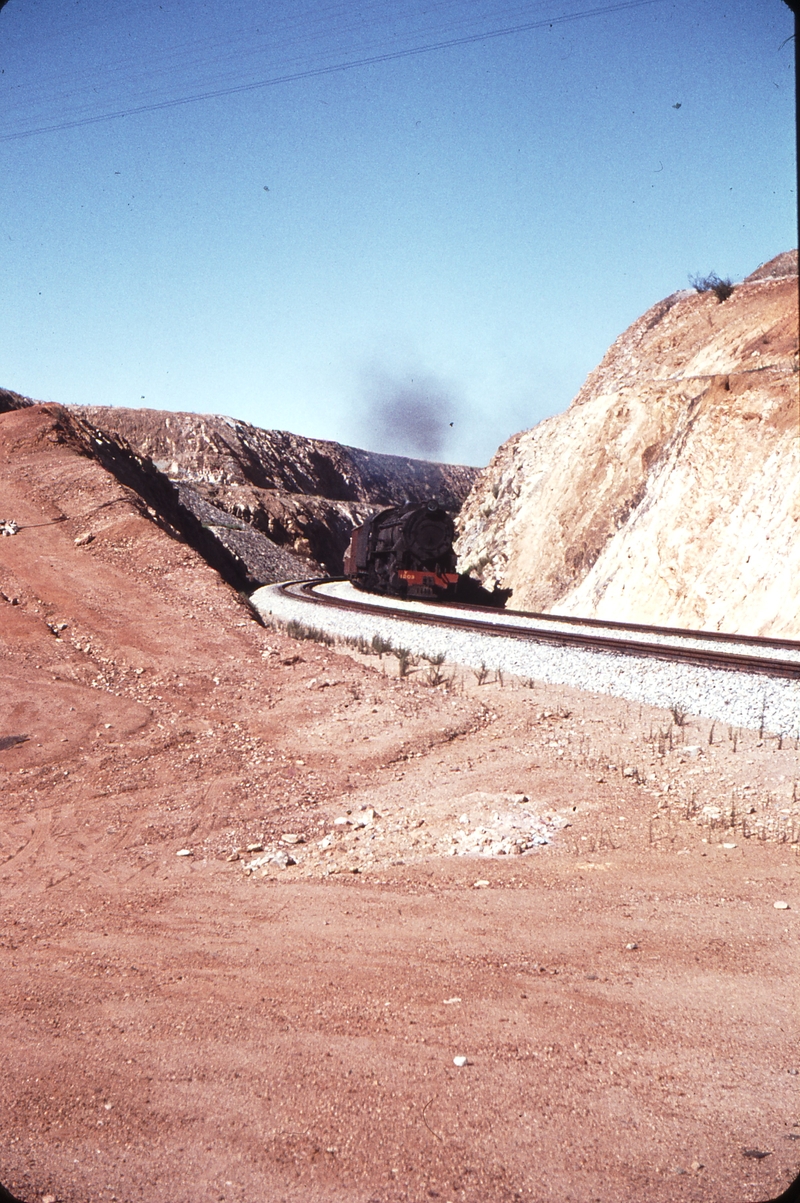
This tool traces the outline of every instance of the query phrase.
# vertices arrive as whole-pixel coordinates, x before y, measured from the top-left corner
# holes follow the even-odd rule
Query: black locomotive
[[[344,572],[354,586],[363,590],[401,597],[455,601],[475,605],[503,607],[512,590],[498,589],[489,592],[478,581],[456,571],[457,558],[453,548],[455,529],[452,516],[434,500],[420,504],[409,503],[379,512],[353,531],[344,559]]]
[[[447,598],[453,596],[459,579],[456,570],[456,557],[453,547],[455,532],[452,517],[433,499],[425,504],[407,504],[382,511],[354,530],[344,558],[344,571],[354,586],[368,591],[414,598]]]

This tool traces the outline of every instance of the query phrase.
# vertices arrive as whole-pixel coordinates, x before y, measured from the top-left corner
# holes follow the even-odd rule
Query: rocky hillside
[[[798,283],[796,250],[764,264],[720,303],[713,291],[679,291],[653,307],[617,339],[566,411],[505,442],[479,478],[461,513],[460,567],[514,590],[509,604],[515,608],[716,630],[800,637],[800,419],[798,393]]]
[[[57,405],[39,404],[13,393],[11,397],[21,404],[4,404],[6,394],[0,394],[0,426],[12,456],[25,445],[25,436],[18,440],[16,431],[37,431],[33,441],[46,451],[48,445],[66,449],[73,455],[96,464],[120,484],[126,503],[176,541],[190,546],[238,592],[251,591],[263,583],[309,575],[308,561],[276,545],[258,531],[210,506],[159,471],[149,458],[138,455],[121,436],[100,430],[74,411]],[[87,511],[76,502],[76,513],[56,512],[51,520],[56,524],[70,520],[86,521],[80,534],[81,544],[93,543],[99,532],[113,525],[113,515],[101,514],[105,504]],[[18,514],[6,511],[1,517],[18,522]]]
[[[437,496],[447,507],[458,510],[478,475],[477,468],[433,463],[403,457],[377,454],[327,441],[304,438],[284,431],[265,430],[227,417],[108,407],[77,407],[81,416],[106,432],[120,435],[139,455],[151,458],[158,469],[180,485],[182,499],[190,506],[199,498],[198,515],[206,522],[209,514],[202,507],[211,505],[241,527],[251,526],[268,537],[274,544],[304,558],[312,573],[321,567],[334,574],[342,571],[342,557],[353,527],[380,507]]]
[[[33,400],[10,390],[0,388],[0,413],[4,413],[29,406],[35,404]]]

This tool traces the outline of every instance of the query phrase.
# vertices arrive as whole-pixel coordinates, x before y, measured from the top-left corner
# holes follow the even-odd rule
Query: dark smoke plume
[[[427,457],[435,457],[442,453],[461,407],[447,386],[431,377],[417,375],[411,376],[392,376],[374,373],[368,378],[365,391],[365,426],[374,449],[388,453]]]

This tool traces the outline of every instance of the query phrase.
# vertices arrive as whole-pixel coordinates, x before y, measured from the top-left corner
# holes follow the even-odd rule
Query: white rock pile
[[[450,846],[445,851],[451,856],[470,856],[492,857],[525,854],[550,843],[555,831],[570,825],[563,816],[555,815],[543,817],[522,808],[514,812],[502,813],[496,812],[489,818],[472,826],[467,813],[459,817],[460,829],[450,835]]]

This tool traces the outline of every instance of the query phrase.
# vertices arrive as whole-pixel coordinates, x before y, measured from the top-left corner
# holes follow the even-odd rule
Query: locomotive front
[[[426,504],[410,504],[385,510],[374,516],[354,531],[344,561],[345,573],[354,585],[364,590],[411,598],[442,599],[453,595],[459,578],[456,572],[456,556],[453,550],[455,531],[452,517],[433,499]]]

